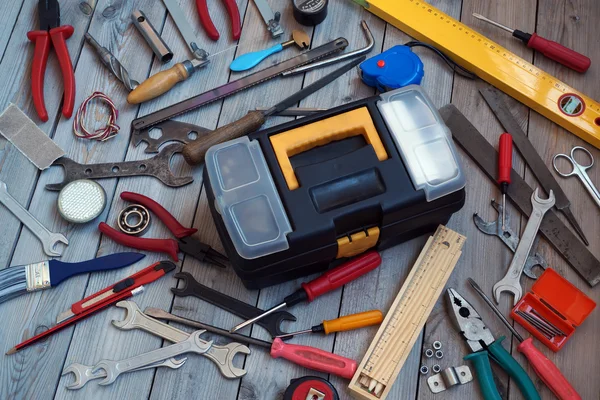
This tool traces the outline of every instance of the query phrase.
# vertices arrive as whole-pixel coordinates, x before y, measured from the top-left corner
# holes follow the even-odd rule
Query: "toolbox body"
[[[235,271],[247,288],[258,289],[328,269],[335,260],[358,254],[370,248],[383,249],[435,230],[439,224],[446,224],[453,213],[463,207],[465,199],[464,179],[449,131],[420,87],[411,86],[385,94],[358,101],[254,133],[248,136],[214,146],[207,152],[204,181],[211,212],[221,241]],[[397,125],[382,106],[407,93],[411,96],[401,108],[424,123],[402,123],[403,128],[423,130],[425,138],[412,133],[408,137],[412,140],[419,138],[416,146],[411,143],[409,153],[397,143]]]

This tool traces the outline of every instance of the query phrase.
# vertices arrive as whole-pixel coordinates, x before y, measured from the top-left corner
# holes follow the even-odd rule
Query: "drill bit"
[[[87,32],[85,36],[86,41],[93,47],[104,65],[115,75],[118,80],[122,82],[127,89],[131,91],[140,84],[138,82],[132,79],[131,79],[128,72],[118,60],[107,48],[103,47]]]

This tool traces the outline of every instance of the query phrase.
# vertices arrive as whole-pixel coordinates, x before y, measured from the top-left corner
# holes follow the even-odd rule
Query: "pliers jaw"
[[[59,4],[57,0],[39,0],[38,4],[38,8],[39,24],[40,30],[47,31],[60,26],[60,8]]]
[[[482,319],[475,309],[454,289],[450,288],[447,291],[447,298],[449,306],[452,311],[450,314],[458,330],[473,352],[484,350],[493,343],[495,339],[489,330],[485,325]]]

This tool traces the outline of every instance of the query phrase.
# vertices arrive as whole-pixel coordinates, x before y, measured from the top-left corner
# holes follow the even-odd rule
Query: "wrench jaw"
[[[181,283],[182,287],[177,287],[171,288],[171,292],[177,296],[184,297],[190,296],[190,282],[188,278],[188,274],[179,272],[175,274],[172,276],[176,279],[180,280],[180,285]]]
[[[48,242],[43,242],[43,249],[46,254],[50,256],[58,257],[62,256],[63,250],[61,247],[60,251],[56,250],[58,243],[63,243],[66,247],[69,244],[68,239],[63,235],[59,233],[51,233],[47,241]]]
[[[241,354],[247,355],[251,354],[250,349],[246,346],[235,342],[233,342],[221,347],[228,349],[226,360],[219,360],[219,367],[221,372],[226,378],[231,379],[235,379],[240,378],[246,375],[247,371],[241,368],[235,367],[233,362],[236,355]]]
[[[129,301],[121,301],[116,304],[116,306],[125,310],[126,310],[126,314],[124,320],[111,320],[112,325],[116,327],[121,330],[131,330],[136,328],[133,324],[137,312],[141,312],[141,311],[135,302]]]
[[[62,377],[70,373],[74,374],[74,379],[73,383],[65,385],[68,390],[76,390],[82,388],[85,384],[91,380],[101,378],[105,376],[101,370],[96,374],[92,374],[91,367],[78,363],[73,363],[64,369],[61,375]]]
[[[117,371],[117,362],[113,361],[104,360],[96,364],[92,370],[92,373],[95,374],[103,370],[107,377],[101,381],[97,383],[104,386],[108,385],[116,381],[119,374],[115,372]]]
[[[502,292],[509,292],[513,294],[513,306],[515,306],[522,296],[522,290],[519,283],[517,286],[510,283],[506,283],[504,279],[494,284],[493,289],[494,299],[497,305],[499,302],[500,296]]]

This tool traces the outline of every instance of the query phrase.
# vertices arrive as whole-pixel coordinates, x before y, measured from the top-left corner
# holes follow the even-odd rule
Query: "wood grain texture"
[[[292,17],[290,1],[268,0],[273,9],[282,13],[283,38],[272,40],[252,0],[237,0],[243,22],[243,34],[236,49],[230,39],[230,23],[222,2],[208,0],[211,17],[222,34],[219,42],[210,41],[200,26],[194,1],[178,0],[202,44],[211,55],[211,64],[160,98],[135,107],[126,103],[127,90],[106,70],[82,38],[87,30],[116,56],[138,82],[191,56],[161,1],[89,0],[85,2],[61,0],[62,22],[75,26],[75,35],[67,41],[75,69],[77,85],[76,106],[94,91],[101,90],[114,100],[119,110],[120,135],[105,143],[74,139],[70,120],[61,117],[62,78],[54,55],[49,59],[45,91],[50,121],[39,126],[76,161],[88,163],[144,159],[145,143],[136,148],[129,144],[131,120],[250,73],[230,73],[228,65],[236,55],[266,48],[287,39],[293,28],[309,33],[314,47],[343,35],[350,41],[348,52],[366,43],[358,22],[365,18],[375,37],[376,47],[370,56],[411,39],[350,1],[330,1],[328,20],[313,29],[298,25]],[[65,386],[73,377],[60,377],[61,370],[71,362],[91,364],[103,358],[120,359],[163,346],[163,341],[143,331],[122,332],[109,323],[123,317],[123,311],[113,307],[14,356],[0,356],[0,398],[21,399],[78,398],[177,399],[203,398],[279,400],[291,379],[306,375],[328,376],[301,368],[284,360],[273,360],[266,351],[251,346],[252,354],[235,362],[249,371],[242,380],[225,380],[207,358],[191,356],[181,370],[158,369],[127,374],[105,388],[92,381],[81,391],[68,391]],[[600,6],[595,0],[535,0],[496,2],[465,0],[433,0],[432,4],[592,97],[600,100],[598,43]],[[174,172],[193,174],[196,182],[183,188],[170,189],[150,177],[100,181],[110,201],[96,222],[80,226],[65,223],[55,211],[56,194],[44,190],[45,183],[59,182],[63,173],[55,167],[40,174],[19,152],[0,138],[0,180],[6,181],[12,194],[54,232],[65,232],[70,241],[62,261],[79,261],[126,249],[97,234],[97,221],[113,224],[124,203],[118,196],[124,190],[140,192],[162,203],[183,225],[197,227],[199,239],[222,251],[202,185],[202,168],[190,168],[179,155],[172,160]],[[463,253],[448,285],[463,294],[477,309],[495,336],[508,335],[505,345],[530,374],[544,400],[554,398],[516,350],[505,327],[476,296],[465,280],[472,276],[487,293],[504,274],[513,254],[496,238],[478,233],[471,219],[474,211],[490,222],[498,216],[488,203],[500,193],[478,168],[459,150],[467,178],[467,201],[463,209],[452,217],[448,226],[467,237]],[[424,244],[425,236],[382,252],[382,267],[337,291],[289,310],[298,317],[297,323],[284,323],[283,330],[305,329],[326,319],[372,309],[387,311]],[[57,314],[75,302],[166,256],[151,253],[141,262],[122,270],[74,277],[52,290],[25,295],[0,305],[0,333],[5,350],[52,323]],[[33,48],[24,35],[38,26],[37,0],[17,0],[0,4],[0,109],[14,102],[39,124],[31,102],[29,77]],[[420,356],[436,339],[443,342],[444,358],[436,361],[443,368],[462,364],[468,348],[452,326],[440,298],[398,378],[389,399],[482,399],[477,381],[436,396],[427,389],[426,377],[418,374],[419,365],[434,365]],[[423,85],[437,107],[452,101],[495,146],[502,129],[477,91],[482,82],[472,82],[455,75],[431,51],[416,48],[426,67]],[[338,67],[332,66],[298,76],[276,79],[176,118],[212,129],[234,121],[256,107],[269,107]],[[598,398],[600,382],[587,378],[600,369],[598,358],[600,318],[595,311],[561,352],[554,354],[539,343],[535,344],[556,363],[584,399]],[[187,256],[179,265],[202,283],[261,308],[273,306],[305,280],[299,280],[258,291],[248,291],[230,268],[221,270]],[[140,307],[161,307],[176,314],[228,329],[242,320],[196,298],[175,298],[169,289],[178,283],[171,275],[147,286],[145,293],[134,298]],[[509,34],[474,19],[470,13],[478,12],[507,25],[541,34],[591,56],[593,66],[582,76],[534,53]],[[549,166],[554,153],[567,151],[584,142],[507,97],[511,110]],[[38,240],[4,208],[0,206],[0,268],[46,259]],[[328,336],[306,335],[293,339],[295,343],[310,345],[360,361],[378,328],[372,327]],[[303,107],[332,107],[375,94],[374,90],[362,84],[354,70],[298,104]],[[557,178],[571,199],[572,207],[591,243],[590,249],[600,258],[599,212],[578,180]],[[132,9],[144,11],[176,55],[171,64],[161,64],[129,21]],[[550,265],[599,303],[600,292],[590,289],[542,239],[539,249]],[[502,370],[494,367],[499,386],[508,400],[523,398]],[[259,69],[299,54],[297,48],[290,48],[267,59]],[[155,219],[146,237],[172,237],[165,227]],[[516,151],[513,164],[532,186],[536,183]],[[349,399],[346,380],[329,376],[343,399]],[[103,106],[91,104],[90,113],[99,125],[105,117]],[[510,207],[514,230],[521,229],[527,221]],[[253,327],[244,332],[258,338],[269,339],[262,327]],[[598,166],[589,171],[593,181],[600,186]],[[289,120],[285,117],[273,117],[265,125],[270,126]],[[528,289],[533,281],[523,277],[522,285]],[[509,311],[508,298],[500,306],[505,313]],[[205,334],[219,343],[228,343],[225,339]],[[525,336],[529,334],[517,324],[515,328]],[[590,149],[596,158],[600,157],[598,150]]]

